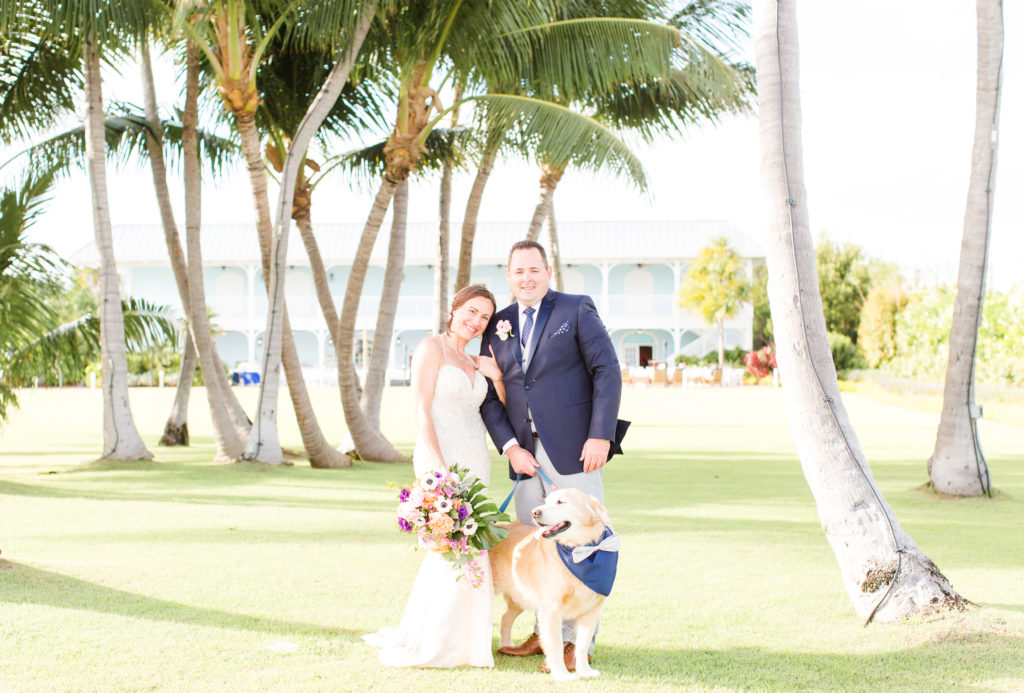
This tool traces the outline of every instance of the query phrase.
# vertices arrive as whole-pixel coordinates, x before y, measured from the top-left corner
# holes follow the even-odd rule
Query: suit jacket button
[[[525,390],[529,390],[530,389],[530,385],[526,384],[524,387]]]

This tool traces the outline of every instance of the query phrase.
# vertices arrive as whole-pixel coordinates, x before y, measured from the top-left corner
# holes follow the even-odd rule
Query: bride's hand
[[[489,349],[491,353],[491,357],[479,356],[475,356],[474,359],[476,365],[481,374],[493,381],[498,381],[502,380],[503,374],[494,357],[493,346],[489,345]]]

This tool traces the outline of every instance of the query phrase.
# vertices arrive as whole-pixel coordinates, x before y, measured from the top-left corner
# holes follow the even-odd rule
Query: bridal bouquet
[[[422,545],[436,551],[460,569],[460,576],[465,578],[475,587],[482,585],[485,577],[478,561],[480,553],[494,546],[506,536],[508,530],[492,523],[509,521],[508,514],[499,511],[497,505],[485,496],[486,488],[483,482],[459,466],[452,466],[447,473],[431,471],[416,480],[410,488],[403,488],[399,494],[398,523],[400,531],[416,534]]]

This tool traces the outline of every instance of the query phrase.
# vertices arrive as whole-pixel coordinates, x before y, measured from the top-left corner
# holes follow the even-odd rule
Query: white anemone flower
[[[477,523],[474,519],[470,518],[467,522],[464,523],[460,529],[466,536],[474,534],[478,527]]]

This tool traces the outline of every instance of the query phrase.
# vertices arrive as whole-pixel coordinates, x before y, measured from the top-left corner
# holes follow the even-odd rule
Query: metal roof
[[[719,220],[687,220],[683,221],[624,221],[558,222],[558,231],[563,262],[675,261],[693,258],[716,237],[725,236],[743,258],[764,258],[761,244],[728,222]],[[201,234],[203,258],[206,265],[259,263],[260,258],[255,226],[251,224],[215,224],[204,226]],[[158,224],[114,225],[114,254],[118,263],[141,264],[165,264],[168,258],[162,227]],[[478,222],[474,245],[474,263],[504,264],[511,244],[525,237],[526,225],[512,222]],[[325,223],[316,225],[314,232],[323,258],[327,266],[350,264],[364,226],[360,223]],[[406,264],[433,264],[436,260],[437,224],[432,222],[409,222],[407,228]],[[308,261],[299,233],[293,229],[289,238],[288,255],[290,265],[307,265]],[[378,236],[370,262],[382,265],[386,260],[390,223],[387,219]],[[71,262],[83,265],[97,265],[98,259],[94,242],[90,242],[71,255]],[[461,233],[461,220],[451,225],[450,258],[457,262]],[[546,232],[542,232],[540,240],[546,242]]]

